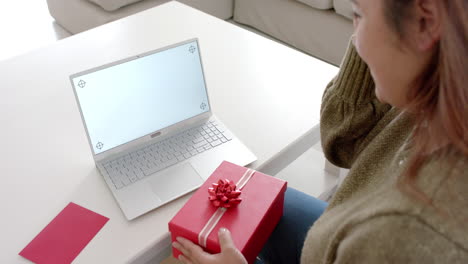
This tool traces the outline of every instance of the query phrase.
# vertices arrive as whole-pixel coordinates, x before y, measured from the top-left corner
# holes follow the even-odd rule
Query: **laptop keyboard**
[[[136,151],[113,160],[103,163],[104,168],[108,173],[116,188],[120,189],[159,171],[169,167],[199,154],[210,149],[232,140],[232,135],[220,124],[215,121],[211,120],[204,124],[182,132],[164,140],[145,147]]]

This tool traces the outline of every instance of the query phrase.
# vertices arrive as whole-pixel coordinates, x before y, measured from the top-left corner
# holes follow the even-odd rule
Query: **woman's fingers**
[[[206,259],[209,255],[208,256],[206,252],[204,252],[202,248],[196,244],[195,244],[189,240],[182,237],[177,237],[175,243],[174,241],[173,246],[181,252],[183,256],[181,257],[186,259],[186,263],[204,263]]]
[[[187,255],[188,253],[188,252],[179,242],[175,241],[172,244],[172,246],[181,252],[182,254]]]
[[[187,257],[190,258],[195,255],[200,255],[203,251],[201,247],[195,244],[189,240],[182,237],[177,237],[176,240],[178,240],[174,243],[178,243],[177,242],[181,245],[180,249],[175,246],[178,249]]]
[[[232,239],[231,234],[229,230],[225,228],[221,228],[218,233],[218,236],[221,249],[221,253],[220,255],[222,259],[223,257],[223,262],[221,263],[238,264],[247,264],[247,262],[245,258],[242,254],[236,247]]]
[[[221,228],[218,233],[219,243],[220,241],[221,252],[223,252],[228,249],[234,249],[236,248],[233,241],[229,230],[225,228]]]
[[[205,252],[199,245],[195,244],[189,240],[181,237],[177,237],[172,246],[182,253],[178,258],[185,264],[216,264],[220,263],[227,264],[247,264],[247,262],[242,254],[235,246],[235,245],[228,230],[224,228],[221,228],[218,234],[221,249],[221,253],[215,254],[210,254]]]

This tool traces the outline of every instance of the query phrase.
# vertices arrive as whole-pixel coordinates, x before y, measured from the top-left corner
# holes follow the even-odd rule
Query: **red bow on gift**
[[[238,197],[240,196],[242,191],[236,190],[236,185],[231,181],[227,179],[223,180],[221,179],[216,183],[212,183],[212,188],[211,186],[208,190],[209,195],[209,199],[214,206],[219,207],[230,208],[235,206],[239,204],[243,199]]]

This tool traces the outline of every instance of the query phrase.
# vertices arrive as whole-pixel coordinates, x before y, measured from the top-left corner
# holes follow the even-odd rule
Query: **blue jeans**
[[[278,224],[263,248],[259,256],[260,260],[257,259],[256,264],[277,264],[288,263],[286,264],[300,263],[301,252],[307,232],[313,224],[320,216],[328,205],[327,203],[292,188],[287,188],[285,194],[283,215]]]

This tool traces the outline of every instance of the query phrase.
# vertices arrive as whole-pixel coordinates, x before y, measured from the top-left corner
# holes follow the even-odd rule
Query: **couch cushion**
[[[87,0],[47,0],[49,11],[59,25],[66,29],[70,33],[75,34],[106,23],[119,19],[168,2],[169,0],[145,0],[120,8],[115,11],[111,12],[105,10],[101,7]],[[180,2],[222,19],[227,19],[232,17],[234,4],[232,0],[178,0]]]
[[[325,10],[333,8],[333,0],[296,0],[310,6],[317,9],[321,9]]]
[[[109,11],[114,11],[120,8],[136,2],[143,1],[141,0],[87,0],[98,5],[102,7],[104,10]]]
[[[336,12],[337,13],[341,15],[350,19],[353,19],[353,12],[350,0],[333,0],[333,5]]]
[[[239,23],[248,25],[288,44],[314,56],[337,65],[339,64],[346,49],[350,37],[353,31],[353,27],[350,20],[338,14],[333,10],[320,10],[301,3],[295,0],[235,0],[234,20]]]

